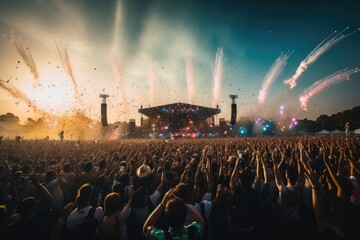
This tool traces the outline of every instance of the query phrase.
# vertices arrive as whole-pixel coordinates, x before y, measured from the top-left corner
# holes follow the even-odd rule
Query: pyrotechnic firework
[[[30,69],[32,74],[33,74],[35,82],[35,86],[39,86],[41,85],[39,79],[39,74],[36,63],[33,57],[29,46],[25,46],[21,38],[17,38],[14,31],[12,31],[11,34],[11,40],[14,45],[16,50],[22,58],[23,60]]]
[[[280,107],[280,115],[283,116],[284,115],[284,111],[285,107],[286,106],[282,105]]]
[[[76,98],[79,99],[79,94],[78,85],[73,73],[71,64],[69,58],[67,48],[62,42],[61,40],[55,40],[56,51],[58,56],[60,59],[63,67],[65,71],[70,78],[71,79],[75,95]]]
[[[258,101],[259,104],[263,104],[265,102],[268,92],[269,91],[271,86],[274,82],[278,76],[283,70],[283,69],[287,63],[287,61],[290,56],[293,52],[294,51],[289,51],[285,54],[282,53],[275,61],[269,70],[266,74],[264,78],[262,86],[259,92]]]
[[[213,73],[214,83],[213,98],[214,96],[213,105],[215,108],[218,104],[219,105],[221,97],[221,82],[223,69],[224,59],[223,49],[222,48],[218,48],[215,61],[214,71]]]
[[[299,97],[300,104],[302,109],[306,111],[307,111],[307,104],[310,99],[314,96],[339,83],[350,79],[350,75],[359,72],[359,68],[357,68],[350,70],[346,70],[346,69],[338,71],[333,74],[326,77],[316,82],[304,91],[304,94]]]
[[[340,42],[342,40],[354,33],[360,30],[360,29],[356,29],[356,30],[346,35],[342,34],[350,28],[348,27],[343,30],[337,34],[336,33],[336,31],[326,38],[315,47],[300,64],[297,69],[294,75],[290,78],[286,80],[284,80],[284,83],[290,85],[291,89],[295,87],[297,84],[296,82],[303,72],[322,55],[327,51],[333,46]],[[332,36],[335,34],[336,34],[333,38]]]
[[[190,104],[194,104],[195,100],[195,79],[193,66],[192,57],[192,53],[189,51],[186,57],[186,76],[188,91],[188,100]]]
[[[43,116],[50,116],[50,114],[40,108],[31,100],[23,93],[18,89],[13,86],[7,86],[10,84],[4,84],[4,82],[1,78],[0,81],[0,88],[4,89],[6,91],[12,96],[17,99],[24,102],[35,112]]]
[[[150,74],[149,72],[149,77],[150,95],[150,102],[151,106],[155,106],[156,105],[157,87],[157,64],[152,64]]]

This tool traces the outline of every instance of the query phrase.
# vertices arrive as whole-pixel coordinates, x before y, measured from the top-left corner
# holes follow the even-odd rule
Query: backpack
[[[92,207],[89,211],[88,215],[87,215],[79,225],[77,225],[74,231],[73,238],[74,239],[84,240],[93,239],[95,236],[98,225],[98,220],[95,219],[94,216],[96,209],[97,208]]]

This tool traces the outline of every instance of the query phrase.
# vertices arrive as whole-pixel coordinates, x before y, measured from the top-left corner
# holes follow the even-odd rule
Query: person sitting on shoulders
[[[205,221],[198,212],[188,205],[183,202],[180,198],[176,197],[173,193],[173,189],[170,189],[165,195],[162,201],[158,206],[147,219],[143,227],[143,232],[147,239],[202,239],[203,232],[203,228],[205,225]],[[164,211],[165,216],[170,226],[168,230],[166,231],[156,228],[155,225],[160,216]],[[193,220],[193,223],[187,226],[184,225],[187,215]]]

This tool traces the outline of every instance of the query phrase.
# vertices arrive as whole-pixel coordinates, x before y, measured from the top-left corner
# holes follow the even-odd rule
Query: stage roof
[[[171,120],[175,118],[179,118],[197,121],[201,121],[211,117],[221,112],[221,110],[216,108],[212,108],[195,105],[183,103],[178,102],[180,103],[176,103],[146,108],[139,109],[139,113],[141,113],[151,118],[159,118],[159,117]]]

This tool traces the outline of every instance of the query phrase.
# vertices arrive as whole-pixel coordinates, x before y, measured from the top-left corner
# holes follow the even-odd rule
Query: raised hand
[[[312,168],[306,167],[307,168],[303,167],[307,170],[304,173],[306,177],[310,183],[312,187],[317,188],[318,188],[320,184],[319,183],[319,178],[316,173],[316,172],[311,169]],[[306,165],[305,163],[304,166]]]
[[[162,202],[161,200],[161,204],[165,207],[167,202],[174,197],[173,191],[174,193],[174,188],[172,188],[167,191],[169,192],[166,192],[164,196]]]

